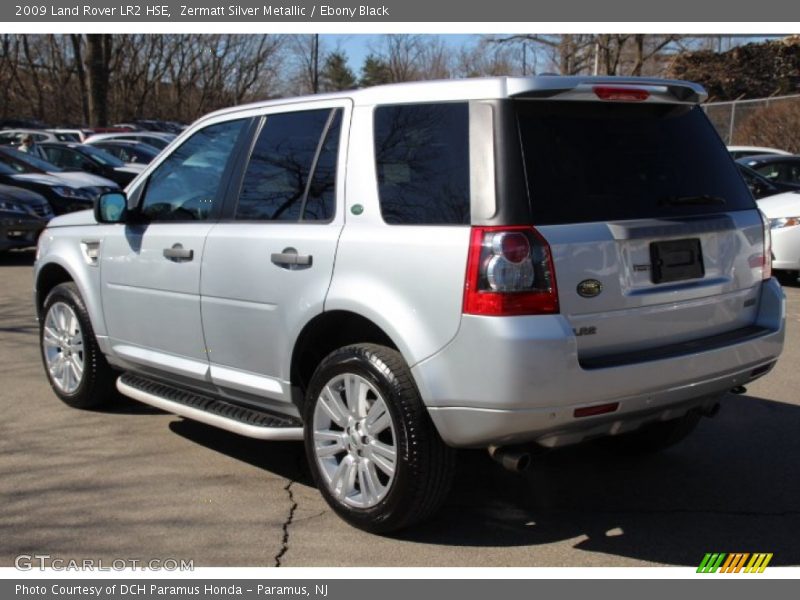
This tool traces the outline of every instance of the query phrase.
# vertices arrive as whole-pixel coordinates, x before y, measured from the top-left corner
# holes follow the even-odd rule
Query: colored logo
[[[706,553],[697,570],[698,573],[763,573],[766,568],[773,557],[773,553]]]
[[[588,279],[580,282],[577,286],[577,293],[584,298],[589,298],[598,296],[602,291],[603,287],[601,282],[595,279]]]

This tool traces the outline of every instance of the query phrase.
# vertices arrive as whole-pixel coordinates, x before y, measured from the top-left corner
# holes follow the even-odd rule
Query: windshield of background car
[[[534,224],[550,224],[686,216],[756,208],[755,203],[722,142],[700,107],[675,104],[522,100],[515,103]]]
[[[61,172],[64,170],[51,163],[30,154],[16,150],[0,151],[0,160],[2,160],[19,172],[43,172],[47,173],[54,172]],[[9,163],[16,163],[16,166]]]
[[[124,166],[124,163],[116,157],[103,150],[87,145],[81,146],[81,152],[82,152],[91,157],[91,159],[100,164],[105,166],[118,167]]]

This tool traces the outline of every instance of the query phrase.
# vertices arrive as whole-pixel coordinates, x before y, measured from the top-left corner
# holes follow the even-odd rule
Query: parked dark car
[[[104,192],[118,189],[119,185],[110,179],[79,170],[64,169],[50,162],[43,158],[8,147],[0,147],[0,161],[19,173],[36,173],[53,175],[65,181],[71,186],[86,189],[96,196]]]
[[[39,235],[46,225],[47,221],[37,216],[18,212],[19,211],[10,211],[0,208],[0,253],[12,249],[31,247],[36,245]]]
[[[97,147],[83,144],[69,143],[43,143],[38,145],[43,151],[50,162],[65,170],[79,170],[106,178],[123,187],[131,181],[143,170],[143,166],[139,167],[128,165],[112,155]]]
[[[53,215],[52,209],[46,199],[39,194],[25,189],[0,184],[0,251],[5,251],[11,249],[29,247],[35,245],[39,235]]]
[[[800,156],[796,155],[758,155],[738,159],[737,162],[746,166],[752,169],[774,184],[783,184],[788,186],[792,189],[800,189]]]
[[[800,191],[797,186],[775,181],[771,181],[754,170],[737,162],[737,166],[744,180],[756,200],[789,191]]]
[[[100,140],[89,145],[96,147],[114,156],[125,163],[134,163],[144,165],[148,164],[159,154],[159,149],[143,142],[134,141],[112,140]]]
[[[80,210],[91,209],[94,199],[99,194],[92,188],[86,188],[76,187],[58,176],[46,173],[34,172],[21,172],[0,161],[0,183],[33,191],[45,197],[53,212],[57,215]]]
[[[16,209],[13,205],[22,207],[25,212],[48,220],[54,216],[52,209],[46,198],[40,194],[25,188],[10,185],[0,184],[0,203],[4,203],[4,208],[8,210]]]

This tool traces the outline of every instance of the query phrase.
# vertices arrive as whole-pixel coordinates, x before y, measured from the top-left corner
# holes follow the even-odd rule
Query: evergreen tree
[[[327,55],[321,74],[322,86],[323,90],[328,91],[336,91],[353,89],[357,87],[357,81],[353,72],[349,67],[347,63],[347,55],[341,52],[333,52]]]
[[[389,83],[392,79],[388,64],[380,58],[370,53],[365,60],[361,70],[360,86],[365,87]]]

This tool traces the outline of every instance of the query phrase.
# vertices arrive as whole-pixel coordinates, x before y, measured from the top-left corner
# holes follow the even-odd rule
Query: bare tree
[[[445,44],[439,36],[427,36],[404,34],[385,35],[380,44],[372,49],[371,55],[372,59],[380,63],[385,69],[389,82],[400,82],[449,78],[453,71],[455,60],[454,54]]]
[[[320,56],[326,53],[322,46],[319,34],[312,35],[293,35],[289,37],[288,44],[291,59],[294,64],[293,93],[318,93],[320,89]]]
[[[524,75],[527,68],[527,53],[520,45],[519,49],[507,44],[501,45],[492,43],[490,38],[482,38],[476,45],[460,49],[454,63],[453,72],[454,76],[463,77],[502,76],[511,75]],[[524,68],[521,59],[524,55]],[[522,49],[522,54],[518,51]]]
[[[531,43],[537,55],[542,54],[549,65],[549,69],[555,69],[561,74],[568,75],[585,74],[618,75],[642,75],[650,68],[651,74],[657,74],[666,69],[666,64],[660,57],[671,47],[681,48],[685,38],[677,35],[589,34],[541,35],[530,34],[491,38],[492,42],[500,45],[513,46],[523,42]]]

